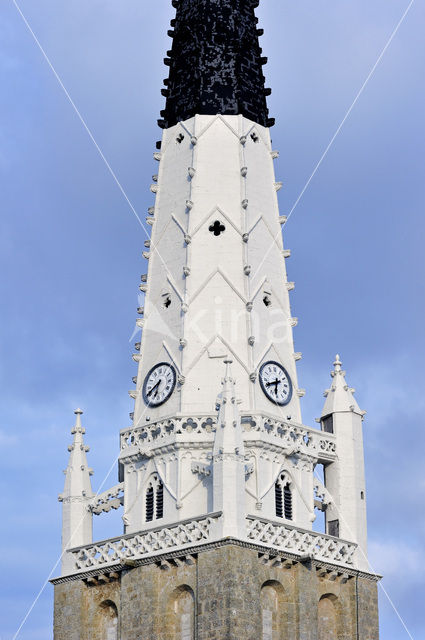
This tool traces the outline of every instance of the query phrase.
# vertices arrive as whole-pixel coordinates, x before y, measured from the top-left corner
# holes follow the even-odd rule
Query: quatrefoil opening
[[[221,235],[225,230],[225,227],[220,221],[216,220],[211,226],[210,224],[209,231],[214,234],[213,235],[217,237]]]

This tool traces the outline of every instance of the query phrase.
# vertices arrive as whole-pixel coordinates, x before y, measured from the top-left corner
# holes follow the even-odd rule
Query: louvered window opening
[[[275,486],[275,496],[276,512],[276,516],[280,518],[283,518],[283,501],[282,488],[280,484],[281,483],[276,483]]]
[[[163,485],[164,484],[160,483],[157,488],[156,493],[156,519],[160,519],[163,518],[164,508],[164,492]]]
[[[153,485],[149,486],[146,492],[146,522],[151,522],[151,521],[163,518],[164,514],[164,488],[162,483],[156,477]]]
[[[275,504],[276,516],[280,518],[284,518],[288,520],[293,520],[293,513],[292,492],[289,483],[286,483],[282,488],[282,484],[279,480],[275,485]]]
[[[153,487],[149,487],[147,490],[146,497],[146,521],[149,522],[153,520],[154,512],[154,492]]]
[[[284,510],[285,518],[289,520],[292,520],[293,515],[292,500],[292,493],[288,483],[286,484],[284,488]]]

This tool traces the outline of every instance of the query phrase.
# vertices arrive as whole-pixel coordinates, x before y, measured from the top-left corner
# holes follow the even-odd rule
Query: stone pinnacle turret
[[[330,388],[325,391],[326,400],[322,413],[322,417],[336,412],[343,411],[352,411],[357,413],[363,417],[364,413],[360,408],[353,394],[355,391],[353,388],[349,387],[345,379],[346,372],[342,368],[342,362],[338,353],[333,364],[335,369],[330,373],[333,380]]]
[[[355,390],[347,385],[345,378],[346,373],[342,368],[342,362],[338,354],[334,363],[334,369],[331,373],[332,381],[331,387],[325,391],[326,400],[322,411],[321,420],[322,430],[335,435],[338,454],[337,459],[326,467],[325,473],[327,489],[331,496],[332,500],[326,511],[326,531],[331,535],[356,542],[358,546],[357,555],[357,565],[368,571],[367,552],[367,527],[363,435],[363,420],[365,412],[361,410],[353,395]]]
[[[221,394],[218,421],[213,450],[213,510],[222,512],[222,536],[239,536],[243,535],[245,524],[245,453],[241,422],[236,395],[235,381],[231,372],[231,360],[225,360],[226,372],[222,383],[223,389]]]
[[[59,495],[59,500],[63,505],[62,543],[63,559],[63,569],[67,566],[67,549],[89,543],[92,539],[92,516],[88,507],[93,495],[90,476],[94,473],[88,465],[86,453],[89,451],[89,447],[85,445],[83,436],[85,431],[81,423],[82,410],[78,409],[74,412],[76,416],[76,422],[71,432],[74,437],[73,442],[68,448],[70,455],[68,465],[65,471],[65,484],[63,493]]]

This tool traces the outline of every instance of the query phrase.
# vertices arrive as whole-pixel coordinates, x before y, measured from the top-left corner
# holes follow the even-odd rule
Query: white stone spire
[[[65,471],[65,484],[63,493],[59,495],[59,500],[63,505],[62,542],[62,549],[63,553],[62,564],[63,573],[66,573],[67,569],[71,568],[67,552],[68,549],[92,542],[92,514],[88,507],[93,495],[90,476],[94,473],[88,466],[86,453],[89,451],[89,447],[85,445],[83,437],[85,430],[82,426],[81,421],[82,409],[75,409],[76,421],[71,433],[74,437],[73,442],[68,448],[70,455],[68,465]]]
[[[134,425],[138,426],[174,415],[210,414],[214,412],[217,381],[221,379],[223,358],[231,357],[243,411],[261,410],[276,413],[276,406],[264,395],[259,382],[259,373],[263,363],[276,360],[285,368],[294,387],[284,414],[301,423],[300,398],[303,392],[298,386],[293,335],[294,321],[290,306],[289,293],[295,285],[288,281],[285,263],[291,252],[283,247],[274,162],[275,153],[271,147],[270,130],[240,116],[198,115],[164,131],[160,152],[154,155],[160,163],[153,187],[156,199],[149,221],[153,228],[148,250],[142,255],[149,260],[149,267],[140,286],[145,295],[141,322],[142,336],[135,346],[134,360],[139,364],[136,385],[129,395],[135,399]],[[174,368],[176,381],[174,390],[166,401],[147,405],[144,384],[153,367],[165,362]],[[149,399],[159,397],[155,390]]]
[[[245,485],[245,451],[242,430],[241,419],[239,414],[235,383],[231,370],[232,361],[227,358],[225,376],[222,382],[223,388],[220,400],[220,405],[218,421],[213,450],[213,510],[223,512],[221,536],[225,537],[229,536],[244,537],[246,508]]]
[[[326,521],[327,533],[358,543],[357,562],[358,566],[368,570],[366,500],[362,420],[366,412],[361,410],[353,395],[355,390],[349,387],[345,379],[346,372],[342,368],[342,362],[338,354],[334,363],[334,369],[331,373],[332,385],[324,394],[326,398],[321,417],[322,430],[336,435],[337,459],[325,467],[325,475],[326,487],[332,499],[326,511]]]

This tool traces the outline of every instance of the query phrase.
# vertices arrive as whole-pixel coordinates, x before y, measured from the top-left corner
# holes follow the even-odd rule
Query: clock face
[[[260,369],[259,376],[260,384],[263,391],[269,400],[275,404],[282,406],[286,405],[291,401],[293,387],[289,375],[282,365],[273,361],[268,361],[263,364]]]
[[[173,366],[167,363],[159,363],[152,368],[148,373],[143,384],[143,399],[148,406],[155,407],[159,406],[166,402],[170,397],[175,387],[176,381],[176,372]]]

